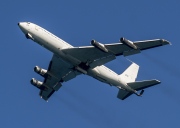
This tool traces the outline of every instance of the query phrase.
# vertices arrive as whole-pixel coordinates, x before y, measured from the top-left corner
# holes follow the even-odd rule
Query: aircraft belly
[[[58,49],[59,46],[56,44],[57,42],[56,43],[53,41],[48,40],[40,38],[37,40],[37,43],[44,47],[50,51],[54,53],[57,53]]]
[[[80,65],[81,61],[75,58],[68,54],[65,54],[65,53],[61,51],[61,49],[63,46],[62,42],[58,40],[57,42],[53,39],[47,35],[39,35],[37,34],[35,38],[37,43],[49,50],[55,54],[59,55],[62,59],[68,63],[69,63],[75,66],[75,67],[79,65]],[[91,76],[100,81],[111,85],[118,86],[123,86],[121,82],[118,79],[118,75],[113,73],[109,70],[106,69],[102,66],[97,66],[97,67],[92,69],[88,69],[87,74],[87,75]]]
[[[107,72],[103,71],[103,69],[99,66],[93,69],[89,69],[88,71],[88,74],[87,75],[91,76],[100,81],[108,84],[116,86],[119,85],[118,79],[118,75],[114,74],[110,72]]]
[[[34,39],[35,39],[34,41],[38,43],[40,45],[44,47],[54,53],[57,54],[58,50],[63,48],[64,47],[68,47],[64,44],[63,44],[62,40],[56,38],[43,31],[34,29],[34,30],[31,31],[31,33]]]

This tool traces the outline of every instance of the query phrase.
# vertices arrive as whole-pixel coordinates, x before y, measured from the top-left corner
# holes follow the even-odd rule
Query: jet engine
[[[45,77],[46,73],[47,75],[47,70],[43,69],[38,66],[35,66],[34,69],[35,72],[40,75],[44,77]]]
[[[102,44],[94,40],[92,40],[91,42],[91,46],[92,45],[102,51],[107,53],[108,51],[108,49],[103,45],[105,44]]]
[[[42,90],[45,90],[46,88],[43,84],[43,82],[39,81],[34,78],[32,78],[30,82],[31,84],[38,88]]]
[[[121,40],[120,41],[124,44],[136,50],[138,49],[136,45],[131,41],[126,39],[123,37],[119,39]]]

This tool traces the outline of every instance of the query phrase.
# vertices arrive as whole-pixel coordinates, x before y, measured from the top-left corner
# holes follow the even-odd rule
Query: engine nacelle
[[[91,42],[91,46],[92,45],[102,51],[107,53],[108,51],[108,49],[103,45],[105,44],[102,44],[94,40],[92,40]]]
[[[39,81],[34,78],[32,78],[30,82],[31,84],[38,88],[42,90],[45,90],[46,88],[43,84],[43,82]]]
[[[47,75],[47,70],[43,69],[38,66],[35,66],[34,69],[35,72],[40,75],[44,77],[45,77],[46,73]]]
[[[139,48],[132,42],[133,41],[128,40],[123,37],[119,39],[121,40],[120,41],[124,44],[136,50]]]

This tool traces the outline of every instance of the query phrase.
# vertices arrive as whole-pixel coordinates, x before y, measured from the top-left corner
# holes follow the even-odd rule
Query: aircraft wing
[[[91,68],[93,68],[100,65],[104,65],[103,64],[108,62],[114,59],[115,59],[115,55],[111,53],[106,53],[101,51],[93,46],[86,46],[84,47],[77,47],[66,49],[62,49],[62,50],[64,53],[69,55],[81,61],[81,62],[88,63]]]
[[[105,45],[107,49],[109,49],[112,53],[116,55],[116,56],[121,55],[127,56],[135,54],[140,53],[140,51],[148,49],[157,47],[169,44],[171,43],[163,39],[153,39],[155,40],[150,40],[138,41],[132,42],[134,46],[135,45],[138,48],[136,49],[135,49],[124,43],[111,44],[107,44]]]
[[[166,45],[171,43],[166,40],[162,39],[153,39],[155,40],[151,40],[137,41],[133,43],[141,50],[144,50],[152,48],[161,46]]]
[[[65,62],[60,58],[54,54],[51,61],[50,62],[48,69],[48,74],[50,74],[46,76],[44,80],[44,82],[43,82],[47,89],[46,90],[42,90],[40,91],[40,95],[44,100],[48,100],[48,99],[54,92],[59,90],[59,89],[62,85],[61,86],[61,82],[65,82],[72,79],[78,75],[82,73],[80,73],[78,72],[73,70],[71,65]]]
[[[141,50],[149,49],[152,48],[164,45],[169,44],[169,42],[165,40],[159,39],[154,39],[156,40],[152,40],[138,41],[132,43],[138,48],[136,49],[134,49],[126,44],[122,43],[116,43],[108,44],[104,44],[104,46],[108,51],[109,52],[105,52],[94,46],[75,47],[74,48],[62,49],[62,50],[64,53],[69,55],[81,61],[81,62],[88,63],[91,68],[93,68],[97,66],[102,65],[110,61],[111,61],[116,58],[116,56],[122,55],[126,56],[134,54],[140,53]]]

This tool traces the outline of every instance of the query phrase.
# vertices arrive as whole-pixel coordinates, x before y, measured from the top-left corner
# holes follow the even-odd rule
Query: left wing
[[[40,95],[44,100],[48,100],[48,99],[54,92],[59,90],[59,89],[62,85],[61,86],[61,82],[65,82],[72,79],[78,75],[82,74],[72,69],[73,66],[65,62],[60,58],[54,54],[51,61],[50,62],[46,77],[45,78],[43,83],[46,87],[46,89],[40,91]]]
[[[127,42],[120,43],[106,44],[102,44],[98,42],[96,42],[96,45],[92,46],[77,47],[65,49],[62,49],[63,52],[87,64],[88,63],[91,68],[104,64],[116,58],[116,56],[122,55],[126,56],[134,54],[140,53],[141,50],[149,49],[152,48],[165,45],[167,44],[171,44],[167,41],[162,39],[157,39],[153,40],[149,40],[133,42],[126,40]]]

